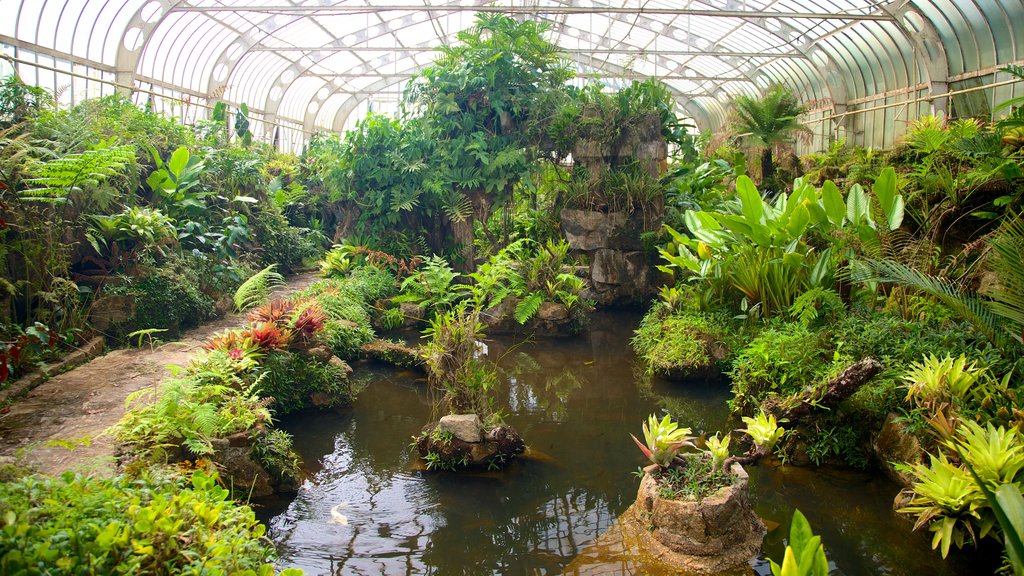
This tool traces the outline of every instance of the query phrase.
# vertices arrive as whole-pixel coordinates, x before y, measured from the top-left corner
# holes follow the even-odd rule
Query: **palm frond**
[[[929,275],[892,260],[866,260],[863,267],[853,269],[850,274],[851,280],[862,282],[888,282],[919,290],[935,298],[954,311],[992,342],[998,344],[1003,343],[1002,333],[998,326],[998,321],[992,309],[990,300],[968,293],[945,278]]]
[[[1003,326],[1017,342],[1024,342],[1024,219],[1015,216],[1007,221],[991,243],[993,251],[992,267],[998,278],[997,283],[986,294],[990,297],[989,306],[992,312],[1004,320]]]
[[[256,306],[265,302],[273,288],[284,284],[284,277],[275,271],[277,265],[273,264],[256,273],[240,285],[234,294],[233,301],[236,311],[240,312]]]

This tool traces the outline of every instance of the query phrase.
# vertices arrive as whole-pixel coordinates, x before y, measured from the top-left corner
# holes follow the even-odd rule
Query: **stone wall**
[[[645,230],[659,230],[662,219],[639,213],[608,212],[571,209],[563,209],[561,213],[562,230],[573,252],[586,255],[589,262],[589,274],[590,286],[585,296],[604,306],[640,302],[654,297],[665,280],[644,251],[640,236]]]

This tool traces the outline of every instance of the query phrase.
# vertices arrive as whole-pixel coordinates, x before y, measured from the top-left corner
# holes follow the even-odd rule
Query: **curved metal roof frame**
[[[995,81],[995,68],[1024,58],[1024,37],[1011,23],[1024,20],[1024,0],[688,0],[507,0],[499,6],[484,0],[395,0],[387,5],[357,0],[2,0],[3,13],[14,16],[0,21],[0,45],[22,65],[64,62],[71,68],[112,74],[121,87],[149,86],[208,103],[221,99],[250,105],[269,134],[275,125],[340,131],[363,104],[395,92],[411,75],[433,62],[434,48],[473,24],[475,11],[499,11],[550,23],[550,37],[577,65],[581,78],[599,77],[607,81],[658,76],[676,93],[681,109],[703,128],[715,129],[727,122],[727,101],[735,93],[756,93],[772,82],[789,85],[826,121],[842,124],[852,112],[924,103],[944,111],[949,83],[975,79]]]

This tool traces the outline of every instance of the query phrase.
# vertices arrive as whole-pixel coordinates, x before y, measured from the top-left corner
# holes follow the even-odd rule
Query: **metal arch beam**
[[[597,48],[593,49],[569,48],[560,47],[560,51],[569,54],[577,53],[582,54],[611,54],[669,56],[721,56],[747,58],[806,58],[801,52],[766,53],[735,51],[721,51],[696,49],[678,50],[649,50],[641,48],[631,49]],[[275,47],[260,45],[256,45],[249,49],[250,52],[302,52],[306,53],[327,52],[351,52],[355,53],[364,52],[374,53],[379,52],[388,53],[415,52],[419,53],[440,51],[440,47],[422,46],[397,46],[379,47],[293,46]]]
[[[810,47],[796,44],[789,38],[784,36],[777,31],[772,30],[767,26],[765,18],[773,16],[781,18],[778,13],[765,12],[752,18],[750,13],[740,19],[762,30],[767,34],[794,46],[797,52],[805,59],[809,58]],[[827,91],[833,103],[840,99],[845,103],[845,86],[840,90],[833,91],[828,78],[819,73],[813,75],[798,67],[792,67],[791,72],[799,76],[804,76],[811,85],[817,84],[820,90]],[[756,85],[755,77],[747,71],[742,69],[741,65],[745,63],[724,55],[718,57],[745,76],[752,83]],[[642,14],[635,17],[635,22],[642,25],[653,32],[653,23],[657,22],[667,28],[675,28],[672,24],[653,20]],[[800,33],[782,21],[781,25],[783,30],[788,29],[790,36],[795,36]],[[714,89],[721,89],[724,82],[714,82]],[[837,69],[831,60],[831,56],[824,52],[825,57],[829,59],[833,69]],[[607,16],[622,23],[622,16]],[[677,70],[688,62],[680,62],[675,65]],[[702,37],[688,32],[687,36]],[[560,21],[555,25],[564,26]],[[627,15],[634,12],[624,11]],[[812,67],[813,73],[818,71]],[[711,42],[709,38],[703,40]]]
[[[928,75],[927,83],[931,94],[944,94],[948,92],[949,62],[947,53],[936,28],[926,14],[907,2],[896,5],[892,4],[886,10],[894,16],[894,23],[903,33],[906,38],[916,49],[918,56],[914,66],[919,66],[923,57],[923,67]],[[932,113],[941,113],[945,115],[948,111],[948,96],[943,96],[932,101]],[[922,29],[917,35],[907,27],[906,20],[909,14],[914,14],[919,19]],[[913,84],[912,79],[907,85]]]
[[[731,18],[771,17],[786,19],[835,20],[854,21],[889,21],[893,17],[884,13],[849,13],[798,11],[785,11],[675,8],[625,7],[620,6],[600,7],[556,6],[531,6],[487,5],[478,6],[468,5],[447,6],[441,5],[421,5],[337,6],[253,5],[249,6],[187,6],[181,11],[194,12],[253,12],[284,15],[297,14],[307,15],[328,14],[356,14],[395,11],[407,12],[464,11],[531,15],[552,14],[623,14],[682,15]]]
[[[131,18],[119,42],[115,62],[115,76],[117,83],[123,86],[133,86],[136,78],[141,57],[149,44],[153,31],[163,23],[174,7],[185,2],[185,0],[155,0],[160,4],[161,13],[159,17],[152,22],[147,23],[142,16],[142,12],[152,3],[142,3]],[[138,29],[142,35],[142,43],[132,51],[125,46],[125,37],[129,30]],[[125,92],[124,88],[118,88],[119,91]]]

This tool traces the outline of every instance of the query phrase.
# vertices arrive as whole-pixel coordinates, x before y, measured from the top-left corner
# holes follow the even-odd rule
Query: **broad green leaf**
[[[822,187],[822,201],[826,213],[830,222],[835,226],[840,227],[844,224],[847,214],[847,207],[837,186],[830,180],[826,180]]]
[[[742,213],[748,220],[758,223],[762,221],[764,210],[763,202],[759,193],[755,186],[749,177],[743,175],[738,178],[736,184],[736,190],[741,202]]]
[[[869,198],[863,188],[858,184],[854,184],[851,188],[847,196],[847,219],[855,225],[865,222],[871,223]]]
[[[875,181],[872,190],[879,202],[883,212],[888,215],[893,207],[896,195],[896,176],[894,168],[890,166],[883,169]]]
[[[809,279],[810,287],[825,287],[825,284],[831,280],[831,247],[822,251],[811,270]]]
[[[796,208],[793,209],[786,227],[791,236],[796,237],[802,236],[810,220],[810,215],[806,207],[801,204],[796,204]]]
[[[891,212],[887,213],[887,219],[890,232],[898,229],[902,223],[905,212],[904,200],[902,195],[898,195],[895,200]]]
[[[182,146],[175,150],[170,159],[167,165],[168,171],[175,176],[180,175],[185,169],[190,158],[190,154],[186,147]]]

